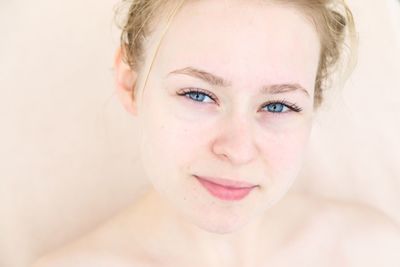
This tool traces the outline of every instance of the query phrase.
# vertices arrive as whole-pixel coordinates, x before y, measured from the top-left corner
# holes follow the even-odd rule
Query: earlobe
[[[135,87],[137,78],[137,73],[131,69],[129,65],[124,62],[122,56],[122,50],[120,46],[115,53],[114,64],[115,78],[114,76],[117,94],[121,102],[126,110],[133,115],[137,115],[137,111],[136,102],[132,97],[133,91]]]

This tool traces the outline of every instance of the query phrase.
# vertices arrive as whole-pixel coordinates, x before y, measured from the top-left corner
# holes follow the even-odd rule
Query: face
[[[141,132],[141,159],[147,175],[155,189],[189,221],[208,231],[215,232],[230,232],[246,224],[253,218],[262,214],[285,194],[300,171],[312,124],[314,88],[320,49],[318,35],[311,23],[301,12],[291,7],[245,1],[220,1],[208,0],[185,4],[175,17],[161,43],[144,89],[137,94],[138,121]],[[223,200],[213,196],[194,176],[219,177],[258,185],[242,200]],[[154,45],[164,29],[161,25],[154,34]],[[149,44],[147,58],[151,60],[155,47]]]

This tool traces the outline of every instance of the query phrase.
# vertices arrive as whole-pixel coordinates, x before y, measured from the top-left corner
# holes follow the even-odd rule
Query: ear
[[[132,94],[136,84],[137,78],[137,73],[131,69],[129,65],[124,62],[122,58],[122,49],[120,45],[117,50],[115,54],[114,62],[115,78],[115,83],[117,94],[125,109],[130,113],[137,116],[137,106],[136,101],[132,98]]]

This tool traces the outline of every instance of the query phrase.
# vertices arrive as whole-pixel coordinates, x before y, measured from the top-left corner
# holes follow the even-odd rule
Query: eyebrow
[[[231,86],[231,82],[224,79],[223,78],[209,72],[192,67],[186,67],[184,68],[175,70],[170,72],[167,76],[174,74],[182,74],[192,76],[200,79],[214,86],[223,87],[227,87]],[[268,94],[277,94],[294,91],[298,90],[304,93],[308,96],[310,96],[308,91],[298,83],[285,83],[283,84],[273,84],[262,86],[260,92]]]

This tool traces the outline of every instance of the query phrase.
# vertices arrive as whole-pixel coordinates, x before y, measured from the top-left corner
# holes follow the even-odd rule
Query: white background
[[[14,1],[0,0],[0,232],[0,266],[11,267],[25,266],[38,255],[78,236],[131,203],[148,184],[137,162],[136,129],[130,117],[119,103],[114,93],[112,66],[114,50],[118,43],[118,32],[113,21],[113,9],[117,1],[108,0],[64,1],[39,0],[33,1]],[[332,100],[324,106],[313,134],[310,153],[304,169],[293,189],[364,202],[381,209],[400,222],[400,9],[397,1],[349,0],[354,12],[360,37],[359,60],[356,70],[344,89],[332,94]]]

